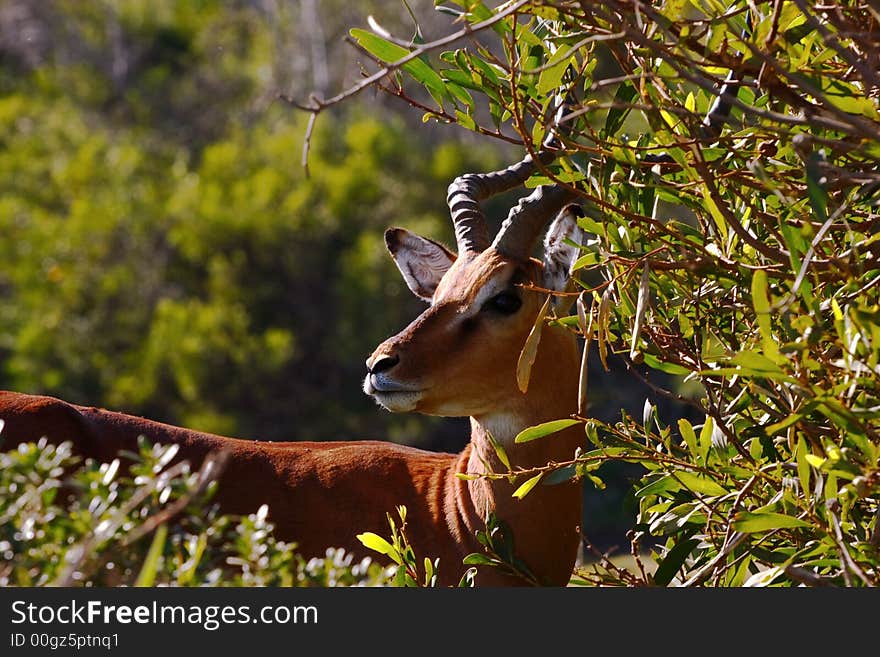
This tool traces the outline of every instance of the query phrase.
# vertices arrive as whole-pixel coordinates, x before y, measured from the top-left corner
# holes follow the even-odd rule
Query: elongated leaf
[[[370,532],[366,532],[356,536],[359,541],[367,548],[390,557],[398,564],[402,563],[401,558],[397,551],[389,542],[377,534]]]
[[[711,445],[711,441],[714,430],[714,421],[712,417],[707,417],[699,435],[699,439],[698,443],[699,447],[699,462],[705,464]]]
[[[366,30],[354,28],[350,32],[351,36],[357,41],[359,45],[376,57],[386,63],[394,63],[409,55],[411,51],[396,44],[392,43],[373,33]],[[442,108],[442,99],[450,96],[440,75],[436,72],[423,60],[418,57],[404,64],[402,68],[427,89]]]
[[[527,442],[555,433],[579,423],[579,420],[571,419],[561,419],[540,424],[526,429],[520,432],[516,437],[514,443],[520,443]]]
[[[548,295],[541,309],[527,338],[519,357],[516,374],[518,387],[522,393],[527,392],[530,376],[532,366],[536,357],[542,329],[545,319],[550,307],[552,296]]]
[[[740,512],[736,516],[733,522],[733,528],[738,531],[745,533],[763,532],[775,529],[784,528],[809,527],[809,523],[792,516],[770,512]]]
[[[700,543],[695,539],[688,539],[679,542],[669,551],[654,573],[654,582],[660,586],[667,586],[672,580],[694,548]]]
[[[566,482],[571,480],[577,476],[577,467],[573,464],[571,464],[555,470],[551,472],[544,477],[544,485],[554,485]]]
[[[820,167],[824,159],[817,151],[809,155],[806,164],[806,170],[807,188],[810,205],[818,222],[823,223],[827,220],[827,206],[828,196],[822,181],[823,175]]]
[[[626,117],[630,113],[630,108],[626,106],[632,103],[637,94],[637,90],[631,82],[627,81],[619,85],[615,94],[614,101],[614,106],[607,112],[604,130],[606,137],[613,136],[619,129]]]
[[[781,566],[774,566],[756,573],[752,575],[744,582],[743,587],[765,587],[770,585],[778,576],[784,572],[785,568]]]
[[[630,453],[630,449],[623,447],[602,447],[602,448],[589,451],[582,454],[583,459],[599,457],[612,458],[622,456]]]
[[[607,362],[608,342],[609,336],[608,325],[610,321],[610,285],[603,294],[600,300],[597,318],[597,338],[600,360],[606,372],[610,370]]]
[[[136,587],[149,587],[153,586],[158,568],[158,564],[162,554],[167,537],[168,531],[167,524],[163,523],[157,527],[147,555],[143,563],[135,584]]]
[[[720,496],[729,493],[726,489],[714,481],[705,477],[697,475],[693,473],[684,471],[676,471],[675,475],[686,488],[694,492],[712,496]]]
[[[543,473],[540,473],[530,478],[518,487],[512,494],[513,498],[521,499],[525,497],[540,481],[543,477]]]
[[[678,420],[678,427],[692,456],[696,459],[698,457],[699,453],[697,438],[691,423],[687,420],[682,418]]]
[[[494,438],[490,432],[487,432],[486,434],[498,458],[505,467],[509,471],[511,467],[509,458],[502,444]]]
[[[562,78],[569,64],[569,57],[571,49],[569,46],[560,46],[547,62],[539,75],[538,81],[536,85],[536,89],[540,94],[545,95],[553,92],[561,86]]]
[[[717,205],[708,188],[704,186],[702,190],[705,205],[709,210],[711,216],[715,224],[724,243],[727,243],[728,237],[727,235],[728,229],[727,223],[721,211]]]
[[[806,458],[808,452],[808,448],[804,438],[800,437],[798,441],[796,458],[798,477],[801,487],[803,495],[809,495],[810,489],[810,478],[811,472],[809,464]]]
[[[489,557],[480,553],[471,553],[464,558],[462,562],[465,565],[490,565],[494,563]]]
[[[637,302],[637,306],[633,326],[630,351],[630,358],[637,362],[639,354],[637,347],[649,300],[650,289],[649,285],[650,279],[650,267],[647,261],[645,261],[640,281]]]
[[[731,363],[738,365],[752,373],[759,373],[763,372],[774,373],[781,373],[780,367],[772,360],[755,351],[743,351],[738,353],[731,359]]]
[[[766,272],[762,270],[756,270],[753,275],[751,289],[754,308],[758,325],[762,340],[764,355],[772,361],[780,362],[780,355],[776,341],[772,333],[771,318],[771,308],[768,296],[768,284]]]
[[[677,364],[663,361],[651,354],[645,353],[642,354],[645,364],[654,369],[670,374],[678,376],[685,376],[690,373],[690,370]]]
[[[584,291],[578,296],[577,305],[577,312],[578,324],[584,337],[584,344],[581,361],[579,375],[578,404],[578,412],[581,416],[585,416],[587,412],[587,398],[589,375],[588,359],[593,330],[593,305],[594,301],[592,296],[590,296],[590,305],[589,314],[587,314],[586,305],[584,300],[587,293]]]
[[[674,492],[681,489],[681,485],[676,479],[669,475],[666,475],[655,480],[635,492],[635,497],[641,499],[650,495],[654,495],[665,492]]]

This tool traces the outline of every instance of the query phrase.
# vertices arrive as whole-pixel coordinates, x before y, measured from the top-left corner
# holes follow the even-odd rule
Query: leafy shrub
[[[119,458],[110,463],[85,462],[72,454],[70,442],[54,446],[42,441],[21,444],[15,450],[0,454],[0,586],[87,585],[122,586],[372,586],[392,583],[391,572],[368,558],[356,561],[342,549],[329,548],[323,558],[306,559],[296,553],[296,545],[276,540],[264,506],[254,514],[243,517],[220,515],[209,501],[216,483],[210,470],[219,464],[210,461],[198,472],[192,472],[186,462],[170,465],[177,448],[141,443],[139,454],[120,455],[133,460],[127,469]]]
[[[658,570],[634,575],[606,569],[593,583],[677,585],[877,585],[880,580],[880,250],[878,239],[880,172],[876,12],[863,3],[741,2],[640,3],[626,0],[607,3],[509,3],[493,11],[480,2],[457,2],[449,9],[493,47],[465,47],[441,54],[430,66],[404,65],[402,78],[387,77],[378,83],[406,98],[413,80],[428,91],[437,105],[424,116],[509,141],[513,135],[532,153],[555,131],[563,155],[530,182],[568,185],[587,206],[582,228],[590,234],[576,267],[580,277],[579,314],[555,319],[585,338],[586,348],[605,365],[612,352],[657,392],[691,406],[700,420],[662,417],[647,399],[641,418],[626,413],[618,423],[581,417],[590,447],[567,464],[514,474],[525,482],[538,476],[601,478],[600,466],[615,460],[639,463],[645,472],[633,491],[639,504],[632,544],[652,547]],[[379,60],[398,60],[402,48],[360,31],[352,34]],[[557,120],[555,108],[560,96],[568,103]],[[428,53],[444,44],[420,45]]]

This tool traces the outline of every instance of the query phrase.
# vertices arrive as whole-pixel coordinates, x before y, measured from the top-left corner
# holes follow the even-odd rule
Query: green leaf
[[[699,454],[698,463],[705,464],[711,445],[712,436],[714,429],[714,422],[713,418],[707,416],[704,424],[701,430],[698,443],[699,447]]]
[[[377,534],[370,532],[359,534],[355,537],[367,548],[390,557],[397,563],[402,565],[401,557],[397,550],[387,541]]]
[[[694,492],[712,496],[719,496],[726,495],[729,491],[724,488],[713,480],[685,471],[676,471],[674,475],[686,488]]]
[[[455,98],[465,104],[471,112],[474,110],[475,106],[472,95],[463,87],[452,82],[447,82],[446,87]]]
[[[705,202],[705,206],[708,210],[715,224],[724,243],[726,243],[728,239],[727,235],[728,231],[727,223],[723,215],[711,194],[710,190],[704,185],[702,189],[703,198]]]
[[[518,487],[512,494],[512,496],[518,499],[524,498],[540,481],[544,473],[540,473],[530,478]]]
[[[762,270],[756,270],[753,275],[751,287],[752,299],[758,325],[762,340],[764,355],[771,360],[779,362],[781,358],[776,341],[772,333],[771,318],[771,308],[768,296],[768,287],[767,274]]]
[[[587,266],[594,265],[598,263],[600,259],[600,254],[595,251],[591,251],[578,258],[571,269],[573,272],[581,269]]]
[[[810,466],[806,458],[808,452],[808,448],[806,442],[802,436],[798,440],[796,457],[798,477],[801,485],[801,494],[807,497],[810,493],[810,475],[811,473]]]
[[[803,416],[801,413],[792,413],[782,420],[766,427],[765,431],[768,436],[772,436],[776,434],[801,420]]]
[[[748,374],[773,373],[781,373],[780,367],[773,361],[758,352],[752,351],[741,351],[732,358],[730,362],[743,368]]]
[[[536,86],[536,90],[543,95],[547,95],[556,91],[561,85],[563,76],[569,64],[570,47],[564,47],[560,46],[557,50],[546,63],[539,76]]]
[[[410,55],[411,51],[396,44],[392,43],[373,33],[363,29],[353,28],[350,33],[360,46],[382,61],[388,63],[394,63]],[[449,93],[440,75],[435,71],[423,60],[418,57],[402,65],[402,68],[427,89],[434,99],[442,108],[442,99],[449,97]]]
[[[465,565],[491,565],[494,563],[492,559],[480,553],[471,553],[464,558],[462,562]]]
[[[684,376],[690,373],[690,371],[684,367],[677,364],[663,361],[651,354],[647,353],[643,353],[644,363],[653,369],[677,376]]]
[[[576,465],[572,464],[557,469],[549,473],[544,479],[544,485],[555,485],[569,481],[577,476],[577,470]]]
[[[164,548],[168,532],[167,524],[163,523],[158,526],[156,530],[148,552],[135,583],[135,587],[150,587],[154,584],[159,562]]]
[[[604,129],[605,136],[610,137],[616,134],[631,109],[625,106],[631,104],[637,94],[637,90],[631,82],[627,81],[619,85],[615,94],[614,101],[615,106],[610,109],[607,114]]]
[[[650,495],[654,495],[665,492],[674,492],[681,489],[681,483],[673,477],[669,475],[665,475],[651,482],[635,492],[635,496],[640,499]]]
[[[656,584],[662,586],[667,586],[672,580],[694,548],[700,543],[695,539],[688,539],[677,542],[662,561],[655,572],[653,579]]]
[[[783,528],[811,527],[809,523],[794,517],[778,513],[768,512],[740,512],[736,516],[732,524],[735,530],[745,533],[753,533],[766,531]]]
[[[687,445],[690,453],[695,459],[699,454],[697,438],[691,423],[686,419],[678,419],[678,424],[679,430]]]
[[[520,443],[527,442],[555,433],[579,423],[579,420],[571,419],[562,419],[543,423],[526,429],[520,432],[516,437],[514,443]]]
[[[493,437],[488,431],[487,436],[498,458],[506,468],[509,471],[511,467],[508,455],[502,444]]]
[[[472,131],[476,131],[477,127],[475,122],[472,117],[465,113],[459,110],[455,110],[455,114],[458,124],[467,129]]]

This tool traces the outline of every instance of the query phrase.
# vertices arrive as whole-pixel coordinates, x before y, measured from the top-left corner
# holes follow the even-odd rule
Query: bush
[[[110,463],[85,462],[73,455],[71,442],[53,446],[42,441],[22,444],[15,450],[0,454],[0,586],[86,585],[119,586],[374,586],[392,582],[393,573],[368,558],[356,561],[342,549],[329,548],[324,558],[305,559],[296,552],[296,545],[275,540],[265,505],[254,514],[243,517],[220,515],[210,504],[210,496],[216,485],[210,470],[220,465],[215,461],[193,473],[186,462],[169,465],[176,452],[176,446],[151,446],[142,441],[139,454],[124,454]]]
[[[530,182],[568,185],[587,206],[582,226],[590,235],[577,266],[581,280],[580,315],[557,319],[586,338],[586,351],[623,356],[627,368],[661,394],[684,402],[698,412],[699,422],[663,416],[647,400],[641,418],[625,414],[618,423],[581,417],[591,447],[554,475],[598,480],[597,469],[612,460],[639,463],[645,470],[633,493],[639,505],[632,545],[653,546],[656,573],[605,570],[584,574],[593,583],[677,585],[875,585],[880,583],[880,266],[877,205],[880,200],[880,115],[878,111],[877,14],[861,3],[743,2],[640,3],[625,1],[607,3],[514,3],[495,13],[479,2],[457,2],[455,11],[488,45],[442,53],[432,66],[404,66],[405,80],[387,77],[380,83],[406,98],[414,81],[431,93],[436,107],[424,116],[491,136],[515,136],[532,153],[555,131],[563,155]],[[386,62],[400,57],[400,48],[355,31],[361,45]],[[562,96],[567,104],[557,121],[555,107]]]

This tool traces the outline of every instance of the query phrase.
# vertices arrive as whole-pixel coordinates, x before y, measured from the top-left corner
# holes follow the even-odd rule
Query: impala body
[[[529,257],[539,232],[569,199],[560,189],[540,189],[513,209],[494,242],[489,244],[478,200],[522,183],[534,169],[530,157],[502,172],[462,176],[450,188],[449,203],[456,230],[458,252],[399,228],[386,232],[386,245],[411,290],[431,305],[408,326],[379,346],[368,359],[364,390],[388,411],[471,417],[471,441],[460,454],[433,453],[383,442],[258,442],[200,433],[102,409],[72,405],[54,398],[0,392],[0,419],[5,420],[5,447],[46,435],[52,443],[70,440],[81,455],[107,461],[117,457],[119,450],[135,450],[138,436],[180,446],[177,459],[188,459],[197,467],[210,453],[225,449],[230,455],[215,499],[225,513],[245,514],[267,503],[279,538],[296,541],[304,556],[322,554],[327,546],[338,546],[359,554],[367,553],[355,537],[364,530],[388,535],[386,514],[401,504],[407,507],[407,535],[419,557],[440,557],[439,583],[455,584],[466,569],[461,559],[481,549],[474,537],[491,511],[512,530],[515,553],[544,585],[566,585],[571,573],[580,539],[581,491],[576,482],[537,486],[522,500],[510,496],[519,482],[457,476],[506,471],[488,435],[503,446],[513,468],[532,468],[572,458],[585,437],[579,425],[533,442],[514,444],[514,436],[531,425],[567,417],[576,411],[579,357],[574,335],[559,326],[544,326],[525,393],[517,384],[517,360],[547,295],[531,287],[562,290],[578,250],[564,240],[577,234],[576,217],[564,208],[547,232],[543,261]],[[474,582],[479,585],[524,584],[521,580],[481,565]]]

